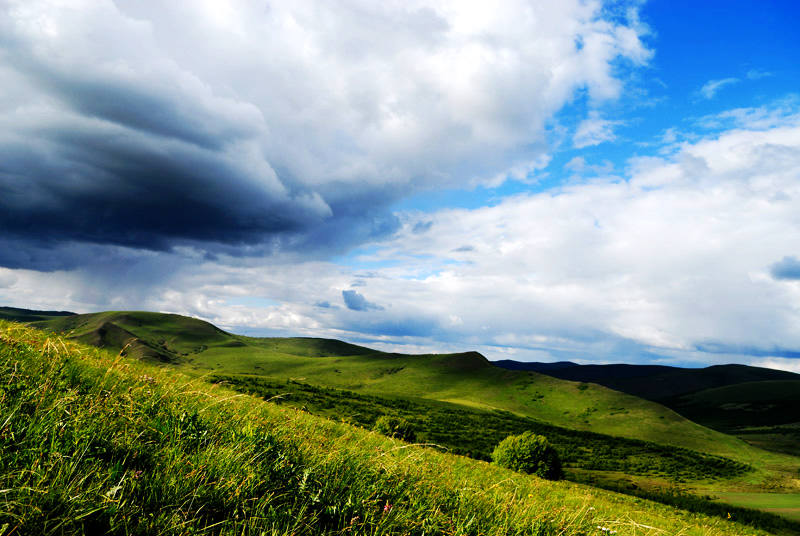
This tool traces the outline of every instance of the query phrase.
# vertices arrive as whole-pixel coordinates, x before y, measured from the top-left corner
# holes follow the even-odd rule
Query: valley
[[[600,378],[561,379],[531,370],[511,370],[494,365],[478,353],[423,355],[390,354],[330,339],[296,338],[257,338],[233,335],[201,320],[176,315],[142,312],[108,312],[74,316],[29,313],[31,324],[154,366],[170,369],[277,404],[368,429],[381,414],[406,418],[418,432],[418,442],[452,453],[487,461],[493,447],[507,435],[530,429],[547,436],[558,449],[567,469],[567,478],[700,511],[714,511],[709,505],[722,501],[731,507],[752,506],[793,519],[792,501],[800,488],[800,461],[791,442],[781,452],[764,450],[726,433],[724,427],[709,428],[694,421],[708,422],[714,412],[702,413],[693,420],[657,402],[591,382]],[[747,380],[754,374],[785,377],[781,372],[745,371]],[[705,389],[701,389],[693,408],[703,408]],[[752,422],[741,422],[755,432],[770,433],[774,428],[752,428]],[[742,496],[763,497],[750,505]],[[762,380],[789,383],[786,393],[791,393],[791,380]],[[713,388],[731,391],[736,384]],[[696,400],[682,393],[683,401]]]

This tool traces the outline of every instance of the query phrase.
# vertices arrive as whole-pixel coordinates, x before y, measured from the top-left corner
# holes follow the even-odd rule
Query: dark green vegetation
[[[502,370],[477,353],[426,355],[408,355],[384,353],[334,340],[299,338],[253,338],[229,334],[206,322],[184,316],[142,312],[105,312],[46,320],[33,325],[67,334],[71,338],[148,361],[174,365],[194,374],[255,375],[276,379],[296,379],[308,383],[381,396],[424,398],[487,410],[503,410],[561,426],[662,443],[730,457],[741,455],[741,442],[692,423],[660,405],[595,385],[567,382],[536,373]]]
[[[565,467],[603,471],[616,471],[629,474],[662,477],[672,482],[683,482],[687,480],[712,480],[733,477],[747,472],[749,468],[745,465],[726,458],[648,442],[559,427],[504,411],[488,411],[446,403],[414,399],[388,398],[310,385],[295,381],[278,382],[258,377],[210,376],[209,381],[224,383],[235,389],[275,403],[289,405],[319,415],[340,419],[371,430],[383,416],[411,423],[418,442],[444,447],[450,452],[489,461],[496,445],[508,436],[530,432],[546,436],[556,449]],[[580,473],[574,473],[573,478],[580,479]]]
[[[453,452],[485,460],[504,437],[530,430],[547,436],[561,453],[570,480],[598,483],[633,494],[662,493],[675,485],[698,496],[735,492],[785,497],[800,491],[800,458],[758,450],[731,436],[696,424],[661,405],[591,383],[567,381],[528,371],[509,371],[494,366],[478,353],[427,355],[405,355],[380,352],[334,340],[300,338],[284,339],[243,337],[224,332],[211,324],[182,316],[140,312],[108,312],[46,320],[35,324],[52,330],[65,331],[69,336],[174,372],[194,377],[226,379],[238,389],[335,420],[343,419],[370,430],[381,415],[407,419],[417,434],[417,442],[438,444]]]
[[[572,363],[522,363],[511,361],[500,361],[496,365],[513,370],[532,370],[562,379],[595,383],[657,402],[670,408],[693,421],[716,430],[737,436],[759,447],[800,456],[800,438],[797,433],[800,422],[800,375],[791,372],[741,365],[721,365],[698,369],[643,365],[579,365]]]
[[[668,366],[619,364],[597,365],[579,365],[571,362],[551,363],[525,363],[508,360],[495,361],[495,365],[512,370],[526,370],[538,372],[562,379],[600,384],[613,389],[656,401],[660,401],[703,390],[751,382],[774,380],[800,380],[800,375],[785,371],[735,364],[710,366],[705,368],[684,368]]]
[[[521,434],[507,437],[499,443],[492,453],[492,460],[500,466],[517,471],[535,475],[550,480],[557,480],[563,477],[562,465],[557,452],[549,443],[546,437],[527,431]]]
[[[16,308],[12,307],[0,307],[0,319],[21,322],[32,322],[48,320],[60,317],[73,316],[75,313],[64,311],[42,311]]]
[[[384,435],[405,441],[412,442],[416,440],[416,432],[413,426],[405,419],[388,415],[384,415],[377,418],[373,427],[373,430]]]
[[[756,446],[795,455],[800,455],[800,379],[794,380],[778,380],[751,382],[704,390],[672,399],[666,403],[688,418],[720,431],[738,436]]]
[[[690,536],[758,535],[765,533],[731,521],[681,513],[660,505],[567,483],[552,483],[464,458],[398,443],[382,436],[233,393],[186,376],[171,368],[135,361],[49,336],[33,329],[0,321],[0,531],[4,534],[299,534],[426,534],[578,536],[613,530],[622,535],[680,534]]]

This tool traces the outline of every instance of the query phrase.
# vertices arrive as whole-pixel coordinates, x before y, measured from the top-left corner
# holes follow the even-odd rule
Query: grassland
[[[790,494],[800,491],[800,458],[757,449],[736,438],[698,425],[658,404],[592,384],[561,380],[534,373],[498,369],[477,353],[414,356],[384,353],[334,340],[298,338],[283,339],[243,337],[229,334],[207,323],[182,316],[140,312],[109,312],[50,319],[37,325],[66,333],[74,339],[119,351],[121,355],[163,365],[187,375],[208,379],[225,380],[240,390],[271,398],[292,386],[295,406],[330,418],[343,419],[369,428],[373,413],[391,412],[407,406],[404,417],[415,419],[430,441],[447,446],[451,451],[485,459],[492,445],[502,434],[537,427],[557,439],[572,468],[571,478],[657,499],[679,484],[680,490],[713,495],[724,492],[754,493],[775,492]],[[692,466],[691,459],[704,460],[709,455],[725,458],[718,473]],[[437,430],[434,424],[448,411],[453,430]],[[611,442],[610,436],[641,442],[639,455],[626,451],[633,445],[619,439]],[[327,388],[328,400],[317,399]],[[745,465],[749,470],[730,470]],[[584,448],[574,448],[582,440]],[[366,399],[366,407],[357,408]]]
[[[655,442],[726,456],[735,456],[744,463],[750,463],[760,457],[739,440],[696,424],[661,405],[597,385],[566,381],[531,372],[509,371],[494,366],[478,353],[427,355],[388,354],[337,341],[318,339],[251,338],[229,334],[206,322],[177,315],[141,312],[107,312],[54,319],[34,324],[67,334],[80,341],[117,350],[123,348],[126,355],[156,361],[173,363],[197,374],[252,374],[282,380],[290,379],[368,394],[424,398],[490,410],[504,410],[560,426]]]
[[[765,532],[728,520],[683,512],[657,504],[566,482],[550,482],[514,473],[486,463],[398,442],[353,426],[335,422],[245,396],[167,368],[72,342],[15,323],[0,323],[0,532],[18,534],[447,534],[491,535],[510,534],[584,536],[592,534],[648,535],[677,534],[690,536],[759,535]]]

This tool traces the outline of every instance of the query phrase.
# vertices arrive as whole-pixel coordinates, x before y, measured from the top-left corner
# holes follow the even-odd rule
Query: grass
[[[590,448],[571,448],[567,455],[575,458],[572,468],[624,475],[612,487],[631,493],[623,483],[628,475],[650,479],[655,483],[646,488],[651,493],[679,482],[688,491],[729,492],[797,492],[800,488],[800,458],[755,448],[739,439],[701,426],[660,405],[593,384],[561,380],[534,373],[498,369],[479,354],[408,355],[384,353],[334,340],[301,338],[280,339],[243,337],[227,333],[206,322],[177,315],[142,312],[110,312],[49,319],[35,324],[53,330],[69,332],[70,337],[152,363],[169,364],[171,370],[198,377],[254,378],[264,382],[306,384],[386,400],[397,407],[408,402],[430,408],[450,408],[450,422],[464,433],[428,431],[430,440],[448,445],[452,451],[483,459],[503,433],[518,433],[522,428],[550,426],[549,432],[563,446],[592,437]],[[703,468],[706,455],[721,456],[754,469],[747,472],[736,471],[718,474]],[[312,407],[316,413],[369,426],[369,420],[358,419],[337,403],[328,408]],[[611,443],[597,438],[611,436],[642,442],[638,456],[623,449],[618,456],[611,456],[623,442]],[[700,452],[694,465],[684,449]],[[456,444],[459,437],[470,437],[469,443]],[[564,428],[576,430],[579,434],[562,434]],[[607,475],[599,479],[609,484]]]
[[[13,323],[0,322],[0,532],[7,534],[451,534],[488,535],[513,534],[583,536],[616,530],[619,535],[759,535],[765,532],[730,521],[682,512],[657,504],[565,482],[549,482],[470,459],[413,446],[353,427],[271,404],[199,381],[169,369],[127,359]]]
[[[377,395],[422,397],[476,408],[505,410],[560,426],[661,443],[724,456],[738,456],[743,463],[755,462],[759,456],[742,441],[696,424],[658,404],[597,385],[566,381],[531,372],[506,370],[494,366],[478,353],[427,355],[388,354],[337,341],[301,338],[287,339],[242,337],[226,333],[206,322],[177,315],[141,312],[105,312],[49,320],[35,324],[59,332],[68,332],[79,341],[118,350],[126,346],[125,354],[153,361],[172,363],[196,374],[255,374],[281,380],[296,379],[309,383]]]
[[[800,522],[800,493],[790,494],[750,493],[741,493],[730,492],[716,494],[718,499],[727,503],[753,508],[758,508],[775,513],[792,520]]]
[[[230,377],[213,375],[208,378],[211,382],[223,382],[238,391],[254,395],[278,404],[287,404],[315,414],[343,420],[371,430],[381,416],[403,419],[411,424],[420,442],[443,446],[450,452],[488,461],[496,445],[508,436],[530,431],[546,436],[556,448],[561,459],[568,468],[599,471],[619,471],[629,474],[659,477],[672,484],[689,480],[711,481],[746,474],[752,468],[726,458],[654,443],[559,427],[508,412],[464,407],[456,404],[418,399],[396,399],[310,385],[295,381],[277,382],[259,377],[245,376]]]

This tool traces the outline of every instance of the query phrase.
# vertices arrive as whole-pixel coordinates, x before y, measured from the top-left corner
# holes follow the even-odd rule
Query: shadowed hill
[[[71,316],[76,314],[76,313],[65,311],[51,311],[33,310],[11,307],[0,307],[0,319],[21,322],[32,322],[46,320],[55,317]]]
[[[696,369],[662,366],[617,364],[611,365],[580,365],[568,362],[552,363],[524,363],[512,361],[497,361],[494,365],[513,370],[533,370],[557,378],[590,382],[660,403],[696,423],[729,434],[733,434],[755,446],[777,452],[800,455],[800,375],[791,372],[743,365],[721,365]]]
[[[701,422],[705,421],[719,429],[733,431],[746,427],[785,425],[800,422],[800,380],[774,380],[766,381],[750,382],[705,390],[676,398],[668,402],[680,412],[690,418],[696,418]]]
[[[703,390],[750,382],[778,380],[800,380],[800,375],[785,371],[734,364],[713,366],[695,369],[665,366],[620,364],[598,365],[580,365],[568,362],[552,363],[526,363],[506,360],[492,362],[496,366],[511,370],[528,370],[567,380],[596,383],[626,393],[659,402]]]
[[[385,353],[335,340],[310,338],[261,338],[240,336],[228,333],[207,322],[174,314],[114,311],[49,319],[33,325],[66,334],[70,337],[99,346],[151,361],[174,364],[194,374],[254,375],[283,381],[292,380],[381,396],[413,398],[447,402],[484,410],[503,410],[564,427],[656,442],[736,458],[746,463],[753,461],[742,442],[691,422],[663,406],[597,385],[562,380],[532,372],[505,370],[495,366],[479,353],[412,355]]]
[[[0,436],[0,474],[3,478],[3,507],[0,511],[0,526],[21,534],[322,534],[428,534],[578,536],[606,532],[627,536],[682,534],[688,536],[766,536],[767,532],[738,523],[743,522],[767,529],[792,529],[792,523],[763,513],[721,505],[686,505],[694,511],[708,511],[714,518],[566,482],[550,482],[433,449],[404,444],[358,428],[281,408],[184,375],[185,369],[126,360],[22,326],[0,321],[0,386],[3,394],[0,417],[6,429]]]

